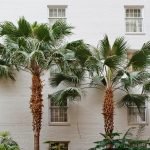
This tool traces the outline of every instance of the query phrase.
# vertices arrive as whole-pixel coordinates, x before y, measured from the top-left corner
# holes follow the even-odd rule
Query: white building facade
[[[87,43],[96,46],[101,39],[107,33],[112,43],[117,36],[124,36],[128,43],[129,47],[129,51],[134,51],[140,49],[144,42],[150,41],[150,4],[149,0],[121,0],[113,1],[107,0],[103,1],[97,0],[44,0],[0,0],[0,22],[6,21],[11,21],[16,22],[19,18],[23,16],[31,22],[37,21],[43,23],[49,23],[57,19],[67,20],[68,23],[75,27],[73,35],[69,37],[69,41],[82,39]],[[103,117],[101,114],[103,101],[104,91],[99,91],[92,89],[87,90],[83,95],[81,101],[69,103],[60,110],[49,101],[48,95],[56,90],[51,88],[49,85],[49,72],[46,75],[42,77],[45,84],[43,90],[43,97],[44,101],[43,116],[41,135],[41,150],[48,150],[48,144],[44,144],[45,141],[55,141],[57,145],[68,147],[68,150],[87,150],[94,146],[93,142],[100,139],[99,133],[104,132],[103,125]],[[0,131],[10,131],[15,140],[18,142],[22,150],[33,150],[32,116],[30,112],[29,105],[31,90],[30,88],[31,84],[31,76],[27,73],[21,72],[16,74],[16,81],[0,80]],[[124,132],[131,126],[133,120],[136,125],[142,123],[146,125],[144,131],[143,138],[150,138],[150,125],[149,118],[150,108],[148,104],[145,112],[145,116],[142,119],[135,115],[133,116],[129,115],[126,108],[115,108],[115,131]],[[115,101],[119,100],[121,93],[115,93]]]

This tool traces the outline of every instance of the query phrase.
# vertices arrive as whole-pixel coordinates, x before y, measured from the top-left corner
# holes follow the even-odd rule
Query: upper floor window
[[[68,122],[68,110],[67,101],[64,101],[62,105],[61,103],[61,105],[52,100],[50,100],[50,124],[55,125],[66,125]]]
[[[47,19],[49,19],[49,23],[50,25],[54,24],[57,20],[60,20],[65,21],[66,19],[66,11],[67,5],[48,5],[49,14],[49,18]]]
[[[143,31],[143,6],[125,6],[125,21],[126,33],[142,33]]]
[[[147,118],[149,117],[147,117],[148,111],[147,113],[148,110],[146,102],[145,105],[141,106],[138,110],[137,106],[133,105],[128,106],[128,120],[129,124],[147,124],[148,122]]]

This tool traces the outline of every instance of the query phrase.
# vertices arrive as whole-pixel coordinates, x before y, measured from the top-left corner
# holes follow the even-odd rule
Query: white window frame
[[[144,5],[125,5],[124,8],[125,22],[125,34],[130,35],[130,34],[132,35],[136,34],[134,35],[144,35],[145,34],[144,31]],[[126,20],[128,19],[134,19],[132,20],[137,19],[141,19],[142,23],[142,31],[140,32],[127,32]],[[141,13],[141,17],[127,17],[126,14],[126,10],[129,9],[140,9]]]
[[[145,106],[140,106],[143,107],[145,110],[145,121],[142,121],[140,116],[139,116],[137,113],[135,117],[137,117],[137,118],[136,122],[130,122],[130,116],[129,112],[130,110],[128,109],[136,108],[138,107],[134,105],[128,106],[127,110],[128,116],[128,124],[131,125],[141,125],[142,124],[147,125],[148,123],[148,104],[149,103],[145,102]]]
[[[49,125],[52,126],[69,126],[70,124],[70,120],[69,113],[68,100],[67,102],[67,106],[51,106],[51,101],[49,98],[49,116],[48,114],[49,120]],[[51,119],[51,109],[54,108],[62,108],[60,107],[65,107],[67,110],[67,121],[65,122],[52,122]]]
[[[52,25],[55,21],[60,20],[66,21],[67,17],[66,19],[66,8],[69,6],[65,5],[49,5],[47,6],[48,8],[48,20],[50,25]],[[52,9],[56,9],[57,13],[56,12],[57,15],[55,16],[50,16],[50,10]],[[64,9],[65,11],[65,15],[63,16],[59,16],[58,17],[58,12],[61,8],[61,10]]]

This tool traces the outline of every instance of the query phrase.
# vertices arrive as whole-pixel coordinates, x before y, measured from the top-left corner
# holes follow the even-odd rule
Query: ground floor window
[[[144,124],[148,123],[147,120],[147,116],[148,114],[147,113],[148,109],[147,111],[147,106],[145,103],[144,105],[139,108],[139,109],[134,105],[130,105],[128,108],[128,120],[129,124]]]
[[[68,146],[69,142],[63,141],[51,141],[49,146],[49,150],[68,150]]]

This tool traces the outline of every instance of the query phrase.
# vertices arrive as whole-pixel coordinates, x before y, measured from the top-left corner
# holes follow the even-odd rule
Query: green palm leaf
[[[104,65],[108,66],[109,68],[116,69],[120,67],[121,65],[121,58],[115,55],[111,56],[110,56],[105,59]]]
[[[46,24],[40,24],[42,25],[35,26],[33,29],[33,33],[36,38],[40,41],[46,41],[44,42],[52,41],[52,38],[50,34],[50,30]]]
[[[7,62],[1,59],[0,60],[0,78],[9,78],[13,80],[15,80],[12,66],[6,63]]]
[[[75,98],[79,97],[80,98],[81,97],[81,93],[79,89],[74,87],[70,87],[63,90],[60,90],[50,95],[49,96],[50,99],[61,105],[62,104],[64,103],[62,102],[69,100],[70,101],[74,101],[75,99]]]
[[[143,92],[146,93],[150,93],[150,80],[146,82],[143,86]]]
[[[66,46],[66,49],[68,49],[74,52],[75,56],[79,61],[83,66],[85,62],[88,58],[88,57],[92,56],[91,55],[90,49],[89,49],[87,44],[86,44],[81,40],[76,40],[78,41],[74,41],[70,43],[69,42]]]
[[[150,43],[148,42],[144,44],[141,50],[134,53],[134,54],[130,60],[127,66],[128,67],[131,65],[132,66],[134,70],[142,70],[146,68],[150,65]]]
[[[117,56],[122,57],[126,56],[127,52],[127,43],[124,39],[124,37],[120,37],[116,39],[113,45],[112,50],[112,55],[116,55]]]
[[[66,36],[71,35],[72,34],[71,29],[72,31],[73,27],[68,25],[64,22],[59,20],[60,21],[57,21],[53,24],[51,28],[52,30],[52,36],[53,36],[55,40],[60,40]]]
[[[118,103],[118,106],[121,107],[126,106],[130,106],[134,104],[136,106],[138,107],[136,108],[139,108],[144,105],[146,100],[148,100],[148,96],[144,94],[129,94],[125,95]]]
[[[88,57],[88,58],[85,63],[86,68],[87,68],[91,75],[95,72],[98,74],[99,74],[99,70],[102,70],[103,66],[103,65],[99,60],[98,61],[96,57],[92,56]]]
[[[66,75],[62,73],[58,73],[54,75],[50,80],[51,87],[52,86],[56,87],[57,86],[63,81],[72,84],[70,83],[77,84],[81,81],[80,80],[77,76],[73,75],[75,76],[71,75],[73,76],[69,75]]]
[[[111,56],[111,48],[108,37],[109,36],[105,35],[103,40],[100,41],[98,48],[99,48],[101,53],[101,57],[105,59],[109,56]]]
[[[32,29],[30,23],[23,17],[19,19],[18,24],[18,32],[20,36],[29,37],[30,36],[31,38],[32,34]]]

